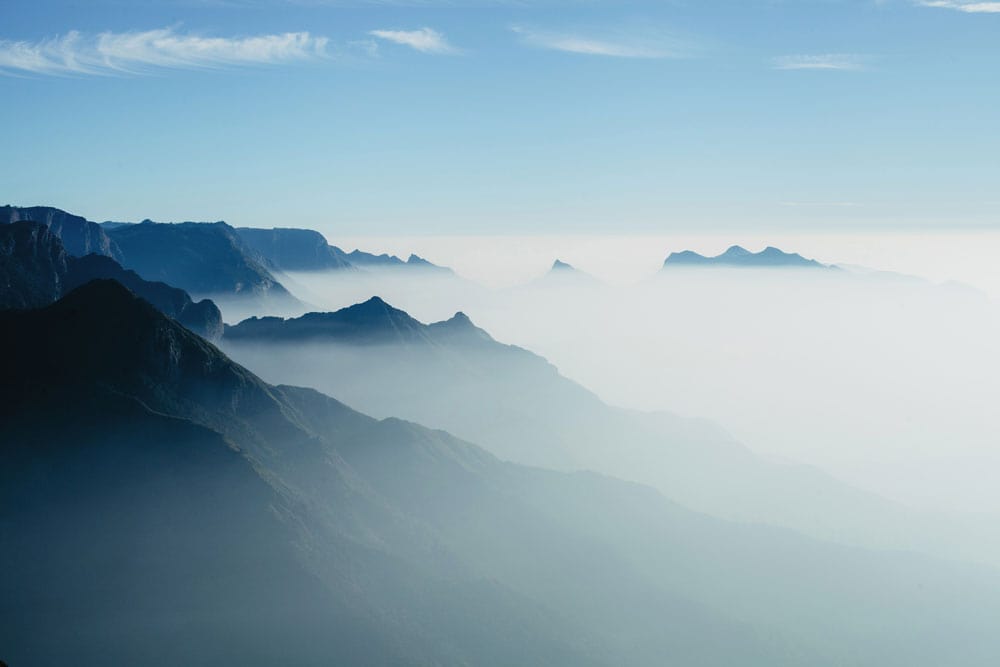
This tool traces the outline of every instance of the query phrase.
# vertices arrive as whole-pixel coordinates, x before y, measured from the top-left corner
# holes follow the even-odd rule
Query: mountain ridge
[[[787,253],[774,246],[768,246],[757,253],[753,253],[739,245],[733,245],[721,254],[714,256],[706,256],[690,250],[672,252],[663,263],[663,268],[718,266],[742,268],[774,268],[778,267],[815,268],[831,268],[812,259],[805,258],[797,253]]]

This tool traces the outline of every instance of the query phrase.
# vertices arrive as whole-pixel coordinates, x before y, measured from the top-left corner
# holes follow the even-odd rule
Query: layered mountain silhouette
[[[17,222],[0,226],[0,308],[35,308],[52,303],[68,292],[95,279],[115,279],[151,303],[162,312],[198,334],[210,339],[216,339],[222,335],[223,325],[220,311],[210,299],[194,302],[185,291],[160,282],[146,281],[134,272],[124,269],[112,258],[97,254],[75,257],[66,252],[60,238],[52,232],[51,227],[35,222]]]
[[[589,469],[654,486],[668,497],[685,505],[724,518],[781,525],[818,538],[880,548],[907,548],[1000,562],[995,543],[979,551],[979,540],[952,522],[928,518],[840,482],[811,467],[775,463],[756,456],[719,427],[707,421],[622,409],[607,405],[587,389],[564,377],[547,360],[519,347],[498,343],[461,313],[446,322],[424,324],[377,298],[331,313],[311,313],[295,319],[255,318],[227,328],[221,345],[231,356],[268,378],[280,382],[295,380],[336,396],[364,412],[378,416],[398,415],[481,444],[502,459],[561,470]]]
[[[223,222],[209,223],[157,223],[146,221],[142,223],[113,227],[108,234],[122,250],[125,265],[146,279],[163,281],[181,288],[193,294],[240,300],[259,310],[294,308],[300,305],[271,272],[266,259],[246,245],[234,228]]]
[[[93,281],[43,309],[0,312],[0,344],[11,351],[0,396],[0,642],[9,664],[480,665],[885,665],[992,665],[1000,645],[992,621],[1000,611],[1000,583],[995,572],[932,561],[907,554],[866,552],[815,542],[785,531],[727,523],[685,510],[647,488],[587,473],[563,474],[504,463],[473,445],[399,419],[374,420],[312,390],[266,383],[114,281]]]
[[[226,328],[226,341],[270,341],[293,342],[316,341],[347,342],[358,345],[400,344],[413,345],[492,343],[492,338],[484,331],[474,326],[466,315],[458,313],[450,320],[425,326],[401,310],[394,308],[377,296],[367,301],[338,311],[325,313],[313,312],[294,319],[274,317],[255,317]]]
[[[718,256],[708,257],[689,250],[671,253],[664,262],[664,269],[679,267],[703,267],[707,266],[749,268],[777,268],[781,267],[792,268],[829,268],[814,260],[805,258],[796,253],[788,253],[770,245],[760,252],[754,253],[738,245],[734,245]]]
[[[47,226],[54,235],[59,237],[67,252],[76,256],[83,256],[89,254],[99,254],[111,257],[120,262],[122,258],[121,252],[116,243],[110,239],[107,233],[99,224],[50,206],[18,207],[8,206],[0,207],[0,224],[7,224],[22,221],[33,221]]]
[[[451,269],[433,264],[427,260],[412,253],[405,261],[396,256],[383,253],[377,255],[359,250],[355,250],[345,254],[347,258],[355,267],[368,268],[408,268],[451,275]]]
[[[287,228],[260,229],[256,228],[236,228],[237,232],[246,244],[258,252],[281,271],[314,271],[359,268],[408,268],[450,273],[450,269],[438,266],[412,253],[406,261],[394,255],[384,254],[378,255],[356,250],[349,253],[336,246],[329,245],[321,233],[312,230]]]

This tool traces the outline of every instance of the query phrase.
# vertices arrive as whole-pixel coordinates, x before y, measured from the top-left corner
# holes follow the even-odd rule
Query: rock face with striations
[[[57,300],[62,294],[62,277],[67,273],[67,256],[62,244],[48,226],[34,222],[20,221],[0,226],[0,309],[41,307]]]
[[[47,226],[53,234],[60,238],[67,253],[77,256],[83,256],[89,254],[98,254],[111,257],[120,262],[122,258],[121,251],[99,224],[53,207],[44,206],[26,207],[2,206],[0,210],[0,224],[24,221],[34,221]]]
[[[194,302],[185,291],[160,282],[146,281],[134,272],[124,269],[112,258],[95,254],[79,257],[70,256],[66,253],[60,240],[47,226],[36,222],[18,222],[0,226],[0,309],[19,308],[38,308],[52,303],[68,292],[95,279],[114,279],[170,317],[196,333],[212,340],[218,339],[222,335],[223,325],[220,311],[211,300]]]

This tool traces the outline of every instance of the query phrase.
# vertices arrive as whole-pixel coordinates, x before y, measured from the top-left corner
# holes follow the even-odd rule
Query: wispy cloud
[[[942,8],[955,10],[968,13],[1000,13],[1000,2],[992,1],[981,2],[977,1],[949,0],[919,0],[917,4],[927,7]]]
[[[524,43],[534,47],[578,54],[627,58],[640,58],[655,59],[688,57],[692,50],[690,45],[669,36],[637,33],[631,34],[620,31],[613,34],[594,34],[583,32],[554,31],[514,25],[511,29],[520,36]]]
[[[377,38],[398,44],[407,46],[424,53],[447,54],[458,53],[457,49],[448,43],[444,36],[438,31],[426,27],[415,30],[372,30],[369,34]]]
[[[860,204],[848,201],[819,201],[815,202],[805,201],[784,201],[779,204],[785,207],[809,207],[832,208],[853,208],[861,206]]]
[[[320,58],[325,55],[328,39],[298,32],[240,37],[215,37],[178,33],[172,28],[137,32],[107,32],[88,36],[76,31],[37,42],[0,40],[0,73],[22,73],[56,75],[96,75],[120,73],[138,74],[158,69],[174,69],[276,64]]]
[[[786,70],[864,70],[864,58],[856,54],[814,54],[812,55],[792,55],[777,57],[772,60],[773,69]]]

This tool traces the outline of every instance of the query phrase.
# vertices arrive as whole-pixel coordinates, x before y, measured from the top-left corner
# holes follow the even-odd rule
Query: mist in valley
[[[521,346],[549,360],[565,375],[616,407],[710,419],[759,456],[778,462],[812,464],[848,484],[914,508],[939,512],[1000,513],[1000,494],[992,483],[1000,425],[991,413],[991,399],[1000,387],[1000,310],[988,294],[961,284],[937,284],[910,276],[854,268],[772,269],[671,268],[631,284],[611,285],[578,271],[550,272],[515,287],[491,288],[457,276],[380,271],[291,274],[290,288],[314,310],[334,310],[377,296],[425,322],[445,320],[459,310],[501,342]],[[345,400],[364,386],[364,364],[341,350],[328,363],[318,363],[330,349],[321,347],[299,356],[313,361],[295,364],[279,353],[259,355],[246,363],[266,378],[330,388],[330,382],[314,376],[319,368],[332,368],[361,385],[336,387]],[[407,405],[380,406],[374,399],[358,406],[377,412],[405,414]],[[382,355],[390,369],[391,350]]]

